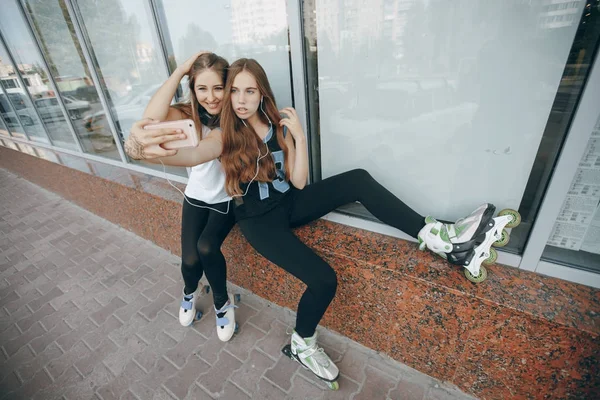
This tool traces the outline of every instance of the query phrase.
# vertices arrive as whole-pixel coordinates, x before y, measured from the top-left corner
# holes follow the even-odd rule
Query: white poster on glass
[[[553,246],[575,250],[581,250],[600,254],[600,116],[593,130],[570,187],[558,217],[548,244]]]

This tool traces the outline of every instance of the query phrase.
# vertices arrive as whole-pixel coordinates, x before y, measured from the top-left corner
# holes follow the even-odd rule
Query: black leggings
[[[336,272],[330,266],[295,236],[291,229],[317,219],[345,204],[357,201],[361,202],[371,213],[383,222],[400,230],[416,238],[419,231],[424,225],[424,217],[414,211],[380,184],[366,170],[356,169],[307,186],[302,190],[294,191],[291,196],[276,208],[263,215],[240,220],[239,225],[244,235],[249,242],[259,253],[272,262],[281,267],[305,283],[307,287],[300,300],[297,311],[296,332],[303,337],[309,337],[313,335],[318,324],[335,295],[337,284]]]
[[[235,223],[233,212],[233,206],[230,206],[229,213],[225,215],[209,209],[192,206],[184,199],[182,211],[181,238],[182,263],[181,268],[186,293],[192,293],[197,289],[199,281],[205,273],[212,290],[215,305],[218,309],[227,302],[227,296],[226,280],[227,274],[225,260],[220,247]],[[197,205],[207,206],[223,211],[227,211],[227,202],[215,204],[208,204],[188,197],[189,201]]]

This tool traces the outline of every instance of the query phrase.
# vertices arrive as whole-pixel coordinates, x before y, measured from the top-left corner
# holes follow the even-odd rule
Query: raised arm
[[[307,183],[308,173],[308,153],[307,149],[306,138],[295,109],[291,107],[287,107],[279,111],[289,117],[280,119],[280,126],[286,126],[291,134],[286,136],[285,140],[288,147],[288,162],[290,170],[290,179],[293,185],[299,189],[303,189]]]
[[[152,97],[143,114],[143,118],[150,118],[159,121],[166,121],[169,114],[170,104],[176,92],[180,82],[186,74],[187,75],[192,65],[198,57],[207,52],[203,51],[192,56],[179,66],[175,70],[167,80],[157,91]]]

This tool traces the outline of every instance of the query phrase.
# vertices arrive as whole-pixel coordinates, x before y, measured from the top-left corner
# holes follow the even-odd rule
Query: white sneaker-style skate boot
[[[197,288],[195,292],[187,295],[183,292],[183,298],[180,305],[179,314],[179,321],[182,326],[190,326],[195,319],[199,319],[203,315],[196,310],[196,302],[198,295],[199,297],[200,288]]]
[[[299,362],[302,366],[313,372],[317,377],[326,382],[330,389],[337,390],[339,387],[337,380],[339,376],[339,369],[321,347],[317,346],[317,333],[308,338],[303,338],[294,331],[291,338],[291,347],[290,349],[292,358]]]
[[[239,308],[235,304],[235,296],[229,295],[229,300],[221,309],[217,310],[215,306],[216,322],[218,338],[222,341],[225,342],[229,341],[238,330],[238,325],[235,320],[235,308]]]
[[[446,259],[450,263],[463,266],[465,270],[465,276],[471,281],[477,283],[484,281],[487,277],[487,270],[481,264],[493,264],[496,260],[498,255],[496,250],[491,248],[492,245],[498,247],[505,246],[509,240],[509,233],[504,228],[513,228],[519,225],[521,217],[517,211],[509,209],[502,210],[494,219],[495,205],[485,203],[468,216],[458,220],[453,224],[443,223],[428,215],[425,220],[426,225],[422,228],[418,235],[419,247],[422,251],[426,248]]]

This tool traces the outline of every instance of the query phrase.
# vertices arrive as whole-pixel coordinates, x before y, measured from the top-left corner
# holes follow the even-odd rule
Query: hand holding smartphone
[[[183,119],[185,120],[168,121],[145,125],[144,129],[148,130],[169,129],[180,129],[186,136],[187,138],[163,143],[161,147],[168,150],[197,147],[199,143],[198,136],[195,126],[194,121],[190,119]]]

